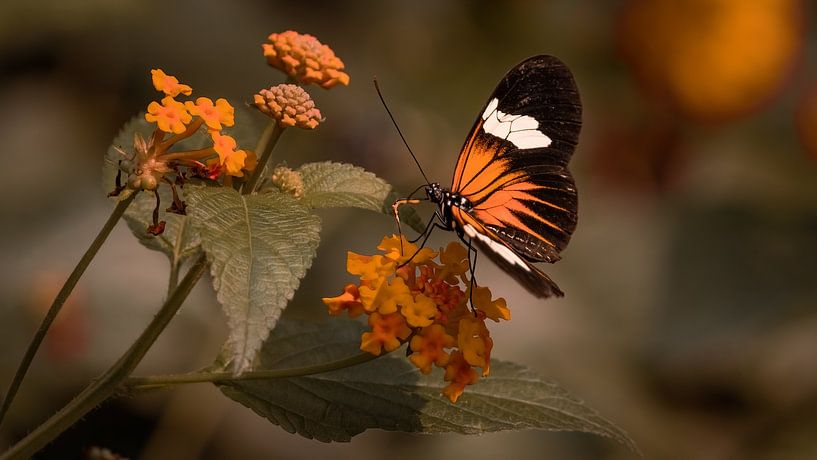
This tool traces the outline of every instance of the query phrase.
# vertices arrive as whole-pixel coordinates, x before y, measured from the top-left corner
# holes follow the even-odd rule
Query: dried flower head
[[[360,277],[360,285],[348,284],[340,296],[323,299],[331,315],[340,315],[345,309],[351,317],[366,313],[372,330],[363,334],[361,340],[361,349],[376,355],[396,349],[403,343],[409,342],[410,360],[423,374],[429,374],[434,366],[445,369],[444,381],[450,382],[442,393],[455,403],[467,386],[476,382],[480,375],[472,368],[479,367],[484,378],[490,371],[490,355],[493,343],[485,323],[487,319],[495,321],[511,319],[504,298],[492,300],[489,288],[474,286],[473,297],[469,295],[467,286],[472,285],[466,273],[468,265],[468,251],[460,243],[452,242],[438,253],[427,248],[419,249],[401,237],[393,236],[384,238],[378,248],[383,254],[368,256],[349,252],[347,258],[347,271]],[[468,308],[469,297],[473,298],[475,312]]]
[[[275,119],[284,127],[296,127],[304,129],[315,129],[322,120],[320,111],[315,106],[314,102],[306,91],[299,86],[290,84],[282,84],[258,91],[254,96],[254,106],[262,112]]]
[[[285,193],[292,194],[295,198],[299,198],[303,196],[303,182],[300,174],[283,164],[274,168],[271,178],[272,184]]]
[[[296,81],[305,84],[315,83],[327,89],[339,84],[346,86],[349,82],[349,75],[343,72],[344,63],[336,56],[331,48],[317,40],[314,36],[307,34],[300,34],[294,31],[287,31],[282,33],[273,33],[268,38],[269,42],[262,45],[264,55],[271,66],[280,69]]]

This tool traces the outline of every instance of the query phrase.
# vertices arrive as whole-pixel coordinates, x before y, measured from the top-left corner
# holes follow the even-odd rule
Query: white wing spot
[[[498,106],[498,100],[497,98],[493,98],[489,103],[486,108],[482,115],[482,119],[485,120],[495,111]]]
[[[469,224],[465,224],[463,227],[465,234],[472,238],[476,238],[483,243],[487,245],[489,249],[496,253],[512,265],[517,265],[529,272],[531,270],[524,261],[510,249],[503,244],[492,239],[486,235],[478,232],[474,227]]]
[[[552,141],[548,136],[538,130],[539,126],[539,122],[534,118],[526,115],[521,115],[507,114],[498,110],[498,98],[493,98],[489,103],[482,115],[483,123],[482,128],[487,133],[509,141],[515,145],[518,149],[527,149],[548,147]]]

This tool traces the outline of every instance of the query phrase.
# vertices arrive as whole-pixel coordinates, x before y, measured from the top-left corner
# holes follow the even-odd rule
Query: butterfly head
[[[441,203],[444,198],[444,192],[442,188],[439,184],[435,182],[430,184],[425,187],[425,191],[428,198],[431,202],[436,203]]]

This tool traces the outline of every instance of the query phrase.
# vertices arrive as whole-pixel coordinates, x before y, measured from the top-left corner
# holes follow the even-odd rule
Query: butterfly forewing
[[[453,180],[452,191],[466,197],[473,206],[471,214],[496,236],[528,260],[553,262],[559,259],[558,254],[567,244],[576,225],[577,213],[577,195],[575,185],[567,166],[577,142],[581,125],[581,103],[572,74],[561,61],[551,56],[535,56],[519,64],[506,74],[483,107],[460,153]]]

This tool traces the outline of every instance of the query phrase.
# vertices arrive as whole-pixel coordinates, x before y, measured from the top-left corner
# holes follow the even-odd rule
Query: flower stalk
[[[4,397],[0,411],[0,424],[8,411],[30,366],[50,327],[76,285],[117,223],[138,193],[134,192],[119,202],[66,281],[52,303],[30,343],[23,357]]]
[[[135,391],[152,389],[183,384],[202,383],[221,383],[254,380],[276,379],[300,377],[313,375],[351,367],[371,361],[379,357],[368,353],[362,353],[339,360],[310,366],[296,368],[250,371],[238,375],[228,372],[199,372],[128,378],[122,385],[127,389]]]
[[[2,455],[0,460],[26,459],[30,457],[97,406],[116,393],[122,383],[141,361],[160,334],[174,317],[196,283],[206,270],[207,266],[206,256],[202,254],[193,264],[178,286],[164,304],[148,326],[116,363],[59,411]]]
[[[259,141],[259,145],[257,151],[261,153],[256,167],[250,178],[244,185],[242,189],[242,194],[249,194],[255,191],[270,159],[272,151],[285,128],[277,122],[273,120],[268,124]]]

